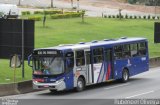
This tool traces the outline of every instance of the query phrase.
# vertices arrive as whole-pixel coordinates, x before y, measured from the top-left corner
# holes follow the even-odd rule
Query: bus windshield
[[[62,57],[34,57],[33,60],[33,74],[40,75],[56,75],[64,73],[64,61]]]

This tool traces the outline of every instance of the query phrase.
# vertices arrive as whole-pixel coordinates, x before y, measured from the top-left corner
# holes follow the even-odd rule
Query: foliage
[[[53,19],[57,19],[68,18],[78,17],[81,17],[82,13],[83,12],[78,12],[80,13],[69,13],[61,14],[57,14],[51,15],[52,20]]]
[[[27,18],[30,20],[41,21],[42,19],[42,17],[40,16],[31,16]]]
[[[29,11],[22,11],[21,14],[24,15],[30,15],[32,13]]]

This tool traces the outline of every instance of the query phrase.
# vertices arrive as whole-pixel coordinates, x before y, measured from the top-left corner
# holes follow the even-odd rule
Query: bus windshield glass
[[[34,57],[33,60],[33,74],[40,75],[56,75],[64,73],[64,61],[62,57],[57,57],[58,56],[54,57]]]

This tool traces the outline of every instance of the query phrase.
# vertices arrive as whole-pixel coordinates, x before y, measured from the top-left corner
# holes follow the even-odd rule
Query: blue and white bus
[[[68,90],[71,89],[76,88],[77,91],[82,91],[86,86],[99,83],[105,82],[111,80],[120,80],[123,82],[127,82],[130,77],[149,70],[148,42],[146,38],[121,38],[119,39],[105,39],[101,41],[95,41],[84,43],[83,42],[76,44],[61,45],[53,47],[45,48],[35,49],[31,55],[28,60],[28,64],[33,67],[33,89],[49,89],[51,92],[56,91]],[[29,62],[32,61],[32,63]]]

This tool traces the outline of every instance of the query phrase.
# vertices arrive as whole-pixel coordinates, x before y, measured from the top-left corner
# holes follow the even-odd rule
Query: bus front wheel
[[[129,73],[127,69],[124,69],[122,73],[122,77],[121,81],[124,83],[128,81],[129,79]]]
[[[80,77],[79,79],[78,77],[77,84],[76,91],[81,92],[79,91],[83,91],[85,87],[85,83],[84,79]]]

